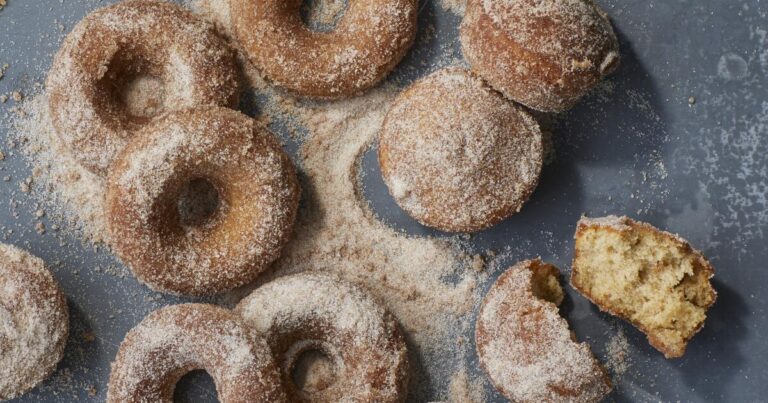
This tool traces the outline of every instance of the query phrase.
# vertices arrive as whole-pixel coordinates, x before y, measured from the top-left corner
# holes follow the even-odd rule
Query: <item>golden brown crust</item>
[[[0,243],[0,400],[12,399],[21,395],[34,387],[52,374],[63,355],[69,331],[69,317],[66,298],[42,260],[18,248]]]
[[[301,96],[317,98],[338,98],[350,96],[372,87],[384,78],[399,62],[414,42],[416,32],[417,0],[351,0],[346,11],[331,32],[314,32],[302,22],[300,14],[301,0],[231,0],[231,12],[235,34],[251,61],[269,80]]]
[[[178,110],[198,105],[236,106],[239,98],[239,85],[234,53],[216,33],[212,27],[178,5],[154,0],[128,0],[94,11],[83,19],[67,37],[55,58],[46,82],[52,119],[58,134],[81,164],[97,174],[105,175],[112,161],[135,133],[151,119],[130,114],[119,92],[133,78],[149,76],[163,82],[163,100],[160,109]]]
[[[559,283],[559,271],[553,266],[536,259],[518,263],[500,276],[488,292],[481,306],[476,325],[476,343],[480,364],[496,388],[508,398],[516,402],[598,402],[610,392],[612,386],[606,371],[594,357],[586,344],[575,341],[566,321],[559,314],[557,304],[562,301],[563,295]]]
[[[215,382],[219,401],[226,403],[287,402],[280,380],[278,369],[264,340],[256,335],[236,316],[227,310],[210,305],[200,304],[183,304],[167,307],[153,312],[127,334],[112,365],[108,388],[107,403],[117,403],[172,402],[174,388],[180,378],[191,371],[199,369],[206,370]]]
[[[537,186],[543,162],[542,134],[534,118],[520,107],[508,101],[485,84],[479,77],[464,69],[448,68],[439,71],[415,83],[397,98],[388,113],[380,131],[379,146],[379,161],[383,178],[398,205],[422,224],[450,232],[474,232],[491,226],[519,211]]]
[[[464,54],[474,70],[504,95],[531,108],[547,112],[560,112],[571,108],[579,99],[596,85],[601,78],[615,70],[619,62],[618,42],[607,16],[592,0],[468,0],[465,16],[461,28],[461,41]]]
[[[708,280],[714,276],[714,268],[700,251],[693,248],[687,241],[676,235],[656,228],[646,223],[633,220],[627,217],[610,216],[602,218],[591,219],[583,218],[579,221],[575,235],[577,245],[574,249],[574,255],[570,283],[576,290],[593,303],[602,311],[626,320],[643,332],[652,346],[664,354],[665,358],[677,358],[684,355],[687,344],[704,325],[704,320],[684,339],[682,348],[676,348],[668,344],[642,323],[631,319],[629,312],[614,307],[591,293],[583,285],[581,279],[581,268],[578,263],[580,255],[578,241],[588,229],[596,229],[613,232],[620,235],[630,230],[646,231],[664,238],[678,248],[684,253],[693,255],[698,263],[697,268],[701,270],[700,275]],[[707,298],[708,302],[702,307],[706,312],[716,300],[717,294],[710,284]]]
[[[295,168],[274,135],[254,120],[229,109],[213,107],[201,107],[164,116],[141,132],[121,154],[115,163],[108,181],[107,201],[110,241],[115,251],[129,266],[140,280],[159,291],[188,295],[206,295],[220,293],[251,282],[277,257],[290,234],[296,215],[300,193]],[[211,217],[199,224],[185,225],[176,206],[185,186],[197,178],[210,182],[218,193],[218,208]]]
[[[303,273],[279,278],[257,289],[240,303],[235,310],[253,328],[267,339],[282,371],[283,381],[290,400],[300,402],[405,402],[408,377],[408,358],[405,340],[393,315],[384,309],[363,290],[329,274]],[[331,360],[335,369],[336,382],[324,389],[310,394],[298,389],[292,379],[291,374],[301,353],[310,350],[319,350]]]

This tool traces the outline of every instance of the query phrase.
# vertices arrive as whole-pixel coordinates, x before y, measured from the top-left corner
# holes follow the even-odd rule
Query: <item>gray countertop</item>
[[[600,312],[568,287],[568,298],[563,310],[579,339],[589,341],[598,357],[604,357],[608,335],[622,328],[630,342],[630,370],[621,378],[611,398],[617,401],[708,401],[755,402],[768,400],[768,319],[766,315],[768,279],[768,83],[768,4],[763,0],[693,0],[663,1],[599,0],[611,17],[621,41],[622,65],[603,87],[572,110],[551,119],[557,159],[545,168],[539,187],[523,212],[471,239],[476,249],[509,247],[509,262],[538,255],[568,272],[575,224],[581,215],[626,214],[680,234],[708,256],[717,270],[714,284],[720,297],[709,313],[705,328],[695,337],[683,359],[667,360],[650,347],[637,330]],[[152,310],[181,300],[159,295],[139,284],[116,258],[64,231],[39,234],[34,230],[36,202],[18,192],[19,182],[31,174],[20,152],[5,148],[6,141],[0,141],[6,159],[0,162],[0,176],[12,176],[9,182],[0,182],[0,229],[7,242],[21,246],[48,261],[69,299],[72,336],[57,374],[17,402],[104,401],[110,363],[124,334]],[[28,92],[44,78],[62,38],[88,11],[112,1],[79,0],[10,0],[0,12],[0,62],[11,65],[0,82],[0,95],[18,89]],[[437,39],[420,41],[402,65],[424,66],[415,70],[399,67],[390,80],[409,81],[430,71],[429,48],[449,46],[460,56],[456,37],[459,17],[445,12],[436,0],[422,3],[421,26],[434,26]],[[387,193],[378,170],[374,151],[364,157],[364,194],[384,221],[415,235],[439,235],[407,218]],[[183,379],[177,398],[188,401],[216,401],[211,381],[201,374]],[[15,102],[0,104],[0,116],[8,112]],[[82,334],[91,332],[98,337],[91,343]],[[489,390],[490,399],[504,401],[501,396]],[[7,128],[0,126],[0,139],[7,137]]]

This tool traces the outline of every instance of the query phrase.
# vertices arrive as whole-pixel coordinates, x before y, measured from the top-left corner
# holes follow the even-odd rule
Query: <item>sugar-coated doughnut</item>
[[[114,159],[136,132],[156,115],[164,111],[183,109],[198,105],[236,106],[239,96],[239,85],[234,53],[215,33],[211,25],[202,21],[180,6],[165,2],[149,0],[127,0],[95,11],[84,18],[67,37],[55,58],[47,79],[50,113],[57,133],[80,163],[92,171],[104,175]],[[134,105],[133,97],[145,102]],[[143,92],[148,100],[136,95]]]
[[[496,388],[507,398],[516,402],[600,402],[611,390],[612,386],[606,372],[592,354],[587,344],[576,342],[565,320],[559,315],[558,306],[563,301],[563,291],[559,283],[559,272],[555,267],[536,259],[518,263],[500,276],[485,296],[476,322],[476,343],[480,364]]]
[[[486,228],[519,211],[537,185],[542,166],[543,152],[542,134],[537,123],[531,115],[520,107],[508,101],[472,73],[461,68],[449,68],[437,72],[417,82],[398,96],[386,116],[379,138],[379,160],[383,178],[396,202],[409,214],[424,225],[451,232],[471,232]]]
[[[468,0],[464,19],[461,28],[461,41],[464,54],[474,70],[504,95],[531,108],[547,112],[560,112],[571,108],[583,95],[596,86],[601,78],[615,70],[619,62],[619,50],[618,41],[607,15],[591,0]]]
[[[194,370],[204,370],[213,378],[220,403],[287,402],[278,371],[267,344],[230,311],[210,305],[200,304],[183,304],[163,308],[151,313],[126,335],[112,364],[108,388],[107,403],[172,403],[176,383],[186,374]]]
[[[69,331],[69,317],[66,299],[54,278],[45,266],[42,260],[16,247],[0,243],[0,400],[13,399],[28,391],[52,374],[63,355]]]
[[[235,34],[251,61],[269,80],[301,96],[320,98],[338,98],[353,95],[373,86],[380,81],[398,64],[414,41],[416,32],[417,0],[350,0],[347,9],[331,32],[314,32],[303,22],[300,13],[303,0],[231,0],[232,22]]]
[[[408,375],[408,362],[405,342],[395,318],[371,298],[365,291],[328,274],[303,273],[277,279],[257,289],[240,303],[235,310],[247,323],[266,338],[281,369],[284,385],[291,401],[312,402],[401,402],[405,400]],[[335,382],[311,393],[298,388],[291,376],[299,358],[304,352],[317,350],[330,359],[335,373]]]
[[[291,231],[296,215],[300,193],[295,168],[276,137],[259,123],[236,111],[217,107],[201,107],[165,115],[141,131],[116,160],[108,179],[106,199],[111,246],[139,279],[157,291],[189,295],[206,295],[220,293],[250,282],[277,258]],[[184,212],[179,205],[190,185],[202,180],[215,190],[218,203],[208,216],[194,222],[184,221]]]

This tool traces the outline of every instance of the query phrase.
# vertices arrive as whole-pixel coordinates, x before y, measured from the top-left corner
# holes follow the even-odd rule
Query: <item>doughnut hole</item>
[[[219,193],[217,187],[211,182],[204,178],[195,178],[190,181],[182,188],[177,200],[177,210],[180,224],[185,227],[203,226],[214,218],[219,209],[220,203]]]
[[[289,396],[298,401],[333,401],[344,396],[343,384],[336,382],[343,370],[345,364],[343,357],[336,347],[335,343],[331,344],[328,340],[334,340],[333,336],[319,327],[314,323],[310,323],[311,331],[295,329],[284,336],[279,344],[283,353],[277,357],[284,357],[279,364],[282,368],[284,384]]]
[[[308,349],[300,354],[296,359],[292,366],[291,379],[299,391],[306,396],[311,396],[311,395],[324,390],[335,383],[336,377],[335,365],[332,360],[322,350],[316,349]]]
[[[101,106],[106,119],[119,127],[135,128],[149,122],[151,118],[162,113],[166,108],[166,90],[164,68],[159,64],[142,55],[140,51],[124,51],[116,52],[107,66],[106,72],[97,84],[97,91],[101,95],[96,99],[103,99],[106,104]]]
[[[193,370],[186,373],[175,383],[173,393],[173,403],[191,403],[200,401],[201,394],[201,390],[206,391],[213,391],[212,395],[216,396],[216,390],[214,380],[206,370]]]
[[[329,32],[334,30],[338,22],[345,13],[348,7],[348,0],[303,0],[301,4],[300,10],[302,21],[310,30],[317,32]]]

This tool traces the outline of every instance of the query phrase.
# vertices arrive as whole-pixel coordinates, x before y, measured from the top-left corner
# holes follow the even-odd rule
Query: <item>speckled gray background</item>
[[[598,356],[604,358],[607,339],[622,328],[629,338],[631,366],[610,398],[617,401],[704,401],[755,402],[768,401],[768,320],[766,316],[768,205],[768,4],[760,0],[667,0],[663,1],[599,0],[612,17],[622,45],[623,64],[607,84],[573,110],[553,119],[557,161],[545,168],[540,187],[520,214],[472,238],[477,249],[508,249],[508,263],[539,254],[568,272],[574,226],[580,215],[627,214],[680,234],[710,257],[717,270],[714,283],[720,295],[702,332],[694,339],[683,359],[667,360],[649,346],[638,331],[599,312],[571,289],[563,311],[580,339],[588,341]],[[19,183],[31,174],[19,152],[0,141],[0,148],[7,156],[0,164],[0,177],[10,176],[10,182],[0,181],[0,237],[48,260],[69,299],[73,330],[66,355],[55,376],[17,401],[21,402],[104,401],[110,363],[124,334],[152,310],[179,300],[155,294],[136,282],[114,257],[69,235],[70,231],[51,231],[53,217],[34,218],[35,199],[19,192]],[[28,93],[43,77],[62,38],[86,12],[111,1],[79,0],[12,0],[0,13],[0,62],[11,65],[0,82],[0,95],[18,89]],[[460,18],[443,10],[435,0],[422,3],[421,26],[435,28],[437,39],[423,39],[405,61],[404,66],[430,65],[434,48],[446,45],[460,55],[456,38]],[[382,219],[415,235],[439,235],[418,225],[397,209],[381,182],[374,152],[364,158],[365,193]],[[178,398],[187,401],[216,401],[210,380],[200,374],[183,379]],[[400,67],[390,79],[402,84],[414,79],[412,70]],[[33,230],[37,220],[45,223],[50,230],[42,236]],[[0,104],[0,116],[8,113],[15,103]],[[92,343],[84,340],[86,331],[98,336]],[[96,396],[89,396],[88,388],[95,387]],[[491,399],[504,400],[489,390]],[[420,76],[430,68],[419,68]]]

